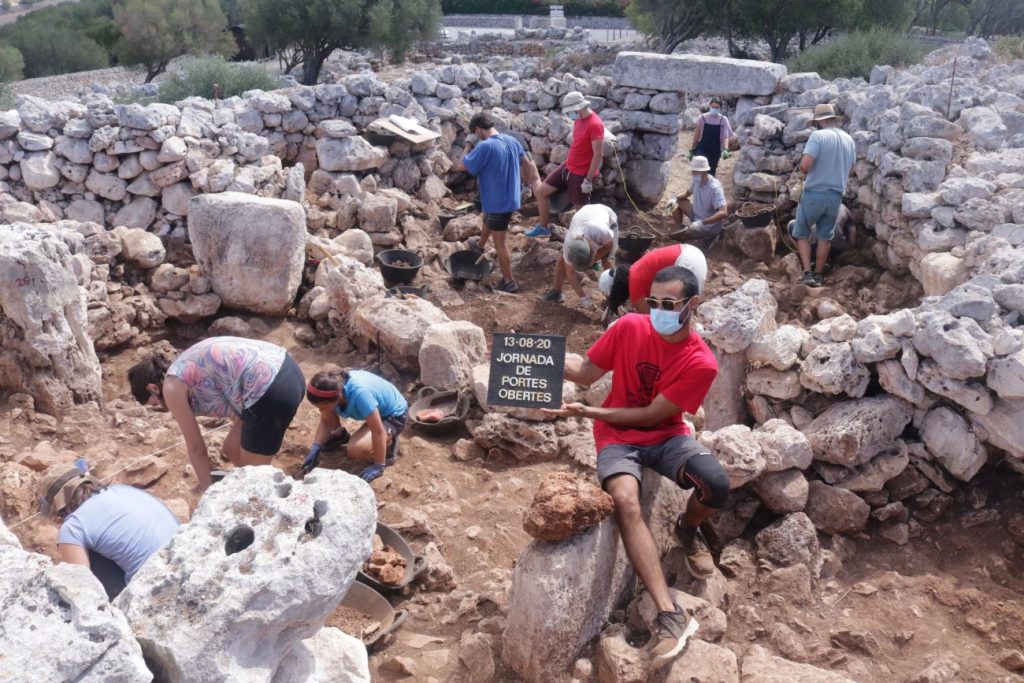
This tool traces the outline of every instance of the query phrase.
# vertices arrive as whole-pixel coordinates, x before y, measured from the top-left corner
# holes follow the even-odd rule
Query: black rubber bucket
[[[415,279],[423,264],[423,257],[416,252],[399,249],[392,249],[379,252],[375,258],[383,278],[387,283],[408,285]],[[400,266],[392,265],[399,260],[409,265]]]

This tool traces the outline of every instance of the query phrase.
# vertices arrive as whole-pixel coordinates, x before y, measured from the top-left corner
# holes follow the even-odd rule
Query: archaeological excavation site
[[[724,40],[700,38],[667,55],[638,43],[598,41],[587,29],[524,28],[418,45],[401,64],[371,52],[335,50],[315,83],[167,103],[130,99],[84,74],[18,90],[0,125],[0,682],[343,683],[1010,683],[1024,681],[1024,59],[1004,56],[980,37],[934,44],[918,65],[874,67],[869,78],[828,78],[773,62],[729,57]],[[834,160],[839,187],[822,192],[813,184]],[[813,212],[828,197],[842,217]],[[707,271],[679,261],[696,251]]]

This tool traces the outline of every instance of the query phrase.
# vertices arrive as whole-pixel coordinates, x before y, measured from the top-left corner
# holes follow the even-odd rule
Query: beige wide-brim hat
[[[827,104],[819,104],[814,107],[814,117],[810,120],[813,122],[828,120],[837,118],[834,105],[825,103]]]
[[[562,113],[568,113],[578,111],[589,106],[590,102],[579,91],[571,91],[564,96],[561,103]]]
[[[43,482],[41,493],[42,512],[51,515],[56,515],[67,507],[75,490],[81,485],[88,482],[98,484],[97,480],[90,476],[82,473],[79,469],[73,468],[59,475],[50,477]]]
[[[710,172],[710,165],[708,159],[703,156],[694,156],[690,162],[690,168],[691,172]]]

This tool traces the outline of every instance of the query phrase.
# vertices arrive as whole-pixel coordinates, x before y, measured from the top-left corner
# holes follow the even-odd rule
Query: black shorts
[[[605,447],[597,456],[597,474],[603,489],[610,478],[624,474],[632,475],[641,483],[644,466],[675,482],[684,489],[696,488],[697,500],[708,507],[718,508],[723,506],[729,490],[728,476],[716,458],[692,436],[680,435],[672,437],[661,443],[645,446],[614,444]]]
[[[484,213],[484,223],[487,228],[494,232],[506,232],[512,217],[512,212],[505,213]]]
[[[280,450],[285,433],[304,398],[306,385],[302,370],[290,355],[287,355],[275,378],[262,397],[250,407],[245,409],[242,416],[241,447],[246,451],[260,455],[273,456]]]

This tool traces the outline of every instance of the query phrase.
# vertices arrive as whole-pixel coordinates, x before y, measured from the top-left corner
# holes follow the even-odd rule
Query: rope
[[[184,439],[170,446],[161,449],[133,460],[123,467],[115,471],[99,481],[105,483],[121,472],[148,458],[156,456],[171,450],[186,443]],[[37,512],[19,521],[7,528],[12,530],[36,517],[43,515],[43,512]],[[201,433],[202,437],[208,435],[223,429],[232,423],[228,422],[217,427],[213,428]]]
[[[612,144],[613,155],[621,178],[623,182],[623,188],[626,196],[637,213],[651,229],[655,235],[662,235],[661,231],[657,230],[651,222],[647,218],[647,214],[638,207],[628,190],[628,185],[626,182],[626,177],[617,153],[617,146]]]

